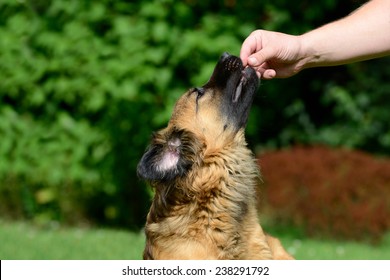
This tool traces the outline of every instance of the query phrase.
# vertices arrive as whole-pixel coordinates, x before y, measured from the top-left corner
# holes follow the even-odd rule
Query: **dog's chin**
[[[250,67],[244,67],[240,58],[229,54],[225,52],[221,56],[208,83],[203,88],[214,88],[220,93],[221,101],[221,112],[227,120],[227,125],[234,127],[236,131],[246,126],[250,109],[259,83],[259,79],[254,69]]]
[[[233,80],[230,84],[234,85],[234,87],[225,89],[224,100],[224,113],[227,117],[229,121],[233,123],[237,130],[245,127],[247,123],[249,114],[259,82],[259,79],[254,69],[249,67],[248,67],[237,70],[239,74],[232,74],[230,78]]]
[[[232,96],[232,101],[233,103],[237,103],[243,93],[246,94],[254,94],[254,92],[247,92],[245,93],[243,92],[248,83],[255,82],[256,84],[254,85],[256,88],[257,81],[254,79],[253,74],[254,70],[248,66],[241,71],[241,75],[238,83],[234,92]]]
[[[244,67],[240,58],[229,54],[225,51],[221,56],[209,80],[202,88],[207,90],[211,88],[213,92],[217,92],[218,98],[221,105],[220,107],[221,113],[226,120],[225,127],[231,126],[236,131],[246,126],[250,109],[259,83],[259,79],[254,69],[250,67]],[[217,98],[215,94],[213,98]]]

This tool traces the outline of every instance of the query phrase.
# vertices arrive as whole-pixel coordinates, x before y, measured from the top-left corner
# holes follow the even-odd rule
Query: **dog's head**
[[[137,171],[140,177],[149,181],[171,181],[186,174],[194,164],[202,164],[207,156],[239,142],[244,146],[243,136],[253,98],[258,86],[258,77],[252,68],[244,68],[240,58],[224,53],[219,60],[209,81],[201,87],[192,88],[183,95],[177,102],[167,127],[154,134],[151,144],[139,163]]]

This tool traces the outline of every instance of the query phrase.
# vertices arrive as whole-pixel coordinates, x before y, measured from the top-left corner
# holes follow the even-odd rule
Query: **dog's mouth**
[[[251,73],[250,68],[245,68],[245,69],[241,71],[241,77],[234,93],[232,96],[232,102],[234,103],[238,102],[238,101],[241,96],[243,89],[243,88],[248,81]]]
[[[249,67],[244,67],[240,58],[224,52],[220,58],[208,83],[203,88],[214,88],[219,93],[221,104],[221,113],[224,115],[228,122],[233,124],[237,130],[246,125],[251,105],[259,83],[259,79],[256,74],[255,70]]]

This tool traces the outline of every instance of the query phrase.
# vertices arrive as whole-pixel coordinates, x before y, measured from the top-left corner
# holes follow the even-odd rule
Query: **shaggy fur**
[[[141,178],[149,181],[156,191],[145,227],[146,245],[143,256],[145,259],[290,259],[278,240],[272,237],[265,235],[258,221],[256,205],[256,188],[259,178],[259,172],[252,153],[246,146],[244,131],[252,101],[258,85],[258,79],[253,69],[249,68],[243,69],[240,58],[224,54],[218,63],[208,83],[202,87],[189,90],[177,102],[170,121],[166,128],[154,134],[151,144],[138,165],[138,173]]]

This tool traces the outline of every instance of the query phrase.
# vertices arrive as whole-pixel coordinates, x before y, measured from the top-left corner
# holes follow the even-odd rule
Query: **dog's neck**
[[[236,220],[240,220],[247,210],[248,194],[251,194],[249,198],[255,200],[256,194],[256,187],[259,182],[259,173],[250,150],[244,146],[236,146],[234,152],[225,149],[219,151],[223,156],[217,152],[206,154],[201,164],[190,170],[187,176],[175,180],[171,182],[160,183],[155,185],[156,192],[148,218],[148,222],[155,223],[161,222],[166,218],[171,216],[173,212],[177,215],[180,215],[180,210],[184,205],[188,212],[188,205],[191,204],[193,211],[198,211],[205,205],[209,205],[211,200],[215,200],[218,197],[226,201],[226,210],[222,204],[219,209],[207,209],[207,214],[211,216],[213,211],[219,211],[234,210],[231,216]]]

